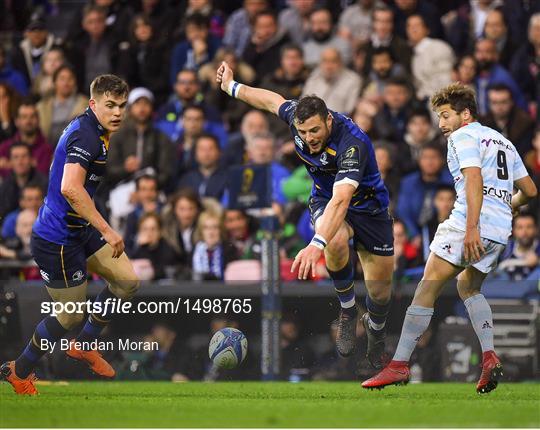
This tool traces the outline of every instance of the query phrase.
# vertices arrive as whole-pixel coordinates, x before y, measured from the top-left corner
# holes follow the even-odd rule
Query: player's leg
[[[412,303],[407,310],[397,348],[393,358],[389,365],[379,373],[362,384],[363,388],[381,388],[387,385],[405,383],[409,381],[409,372],[408,363],[419,339],[429,326],[433,313],[434,303],[441,293],[447,281],[456,277],[464,269],[449,262],[432,252],[427,261],[423,277],[416,290]]]
[[[118,302],[118,300],[130,300],[138,289],[139,283],[127,255],[124,253],[118,258],[113,258],[113,249],[109,244],[105,244],[90,255],[87,261],[89,271],[97,274],[108,283],[95,299],[93,309],[97,308],[97,303],[101,303],[101,312],[94,312],[90,314],[82,330],[76,340],[79,342],[83,342],[87,345],[98,338],[103,329],[108,325],[113,316],[111,311],[113,303]]]
[[[376,255],[364,249],[358,249],[358,253],[364,274],[365,283],[367,291],[366,300],[366,305],[367,313],[362,317],[368,338],[367,359],[374,368],[381,368],[386,364],[387,360],[385,349],[385,341],[386,333],[385,326],[391,303],[392,280],[394,263],[394,257],[387,255]]]
[[[491,391],[497,387],[499,379],[502,377],[502,365],[494,350],[493,320],[492,313],[489,303],[481,293],[481,286],[490,269],[493,268],[503,247],[502,245],[484,240],[484,244],[486,253],[481,260],[473,265],[468,267],[459,275],[457,284],[458,292],[466,307],[474,330],[480,342],[483,356],[482,365],[482,372],[477,387],[477,392],[482,393],[486,393]],[[475,267],[478,266],[480,270]]]
[[[344,221],[337,233],[329,242],[324,251],[327,270],[333,282],[335,291],[341,305],[338,321],[338,329],[336,343],[338,352],[343,356],[350,356],[353,352],[356,345],[356,326],[358,313],[356,305],[354,282],[354,268],[350,258],[349,241],[352,236],[352,228]],[[323,222],[320,217],[316,223]]]

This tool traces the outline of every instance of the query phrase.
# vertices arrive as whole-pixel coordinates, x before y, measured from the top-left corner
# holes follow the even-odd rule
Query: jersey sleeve
[[[453,137],[455,151],[460,170],[469,167],[482,167],[482,163],[478,139],[468,134],[463,133]]]
[[[280,105],[278,112],[279,118],[286,122],[289,126],[293,126],[294,117],[298,101],[299,100],[288,100]]]
[[[101,150],[100,142],[95,138],[83,138],[80,133],[73,133],[69,138],[66,147],[66,159],[65,163],[75,163],[79,164],[87,170],[92,162],[99,157]]]
[[[520,156],[516,150],[516,156],[514,161],[513,172],[513,180],[515,181],[523,178],[527,176],[528,176],[528,172]]]
[[[333,186],[344,184],[349,184],[357,188],[362,180],[365,169],[369,158],[367,145],[359,139],[350,139],[343,147],[342,151],[338,154],[337,163],[338,172],[337,172]]]

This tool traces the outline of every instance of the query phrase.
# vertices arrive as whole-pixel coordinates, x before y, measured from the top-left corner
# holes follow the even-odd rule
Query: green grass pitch
[[[502,384],[492,393],[482,396],[475,394],[475,384],[412,384],[400,387],[388,387],[381,391],[362,390],[357,383],[308,382],[295,384],[289,383],[230,382],[218,383],[118,382],[79,382],[64,384],[39,385],[40,395],[36,397],[21,397],[13,395],[7,383],[0,384],[0,427],[288,427],[535,427],[540,427],[540,384]]]

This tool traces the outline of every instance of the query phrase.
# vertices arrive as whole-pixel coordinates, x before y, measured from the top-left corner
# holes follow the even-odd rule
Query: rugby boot
[[[74,345],[75,339],[70,341],[69,348],[65,353],[71,358],[81,361],[85,362],[90,368],[93,372],[100,376],[108,378],[113,378],[115,375],[115,371],[111,365],[106,361],[98,351],[92,350],[87,351],[79,349]]]
[[[25,378],[20,378],[16,375],[15,370],[15,361],[9,361],[0,366],[0,374],[1,378],[11,384],[15,393],[21,395],[37,395],[38,392],[33,382],[37,379],[33,372]]]
[[[408,362],[402,361],[396,361],[392,360],[383,370],[371,378],[365,381],[361,384],[363,388],[370,389],[381,389],[389,385],[404,385],[409,382],[410,374]]]
[[[488,393],[496,388],[500,379],[503,375],[503,368],[501,363],[494,351],[487,351],[483,353],[482,372],[476,389],[478,394],[483,394]]]
[[[370,365],[376,369],[382,369],[391,360],[385,350],[385,343],[386,333],[385,329],[379,330],[373,330],[369,324],[369,314],[367,311],[362,317],[362,322],[366,331],[368,345],[367,346],[367,351],[366,356]]]
[[[343,357],[347,357],[353,354],[357,343],[356,330],[358,315],[357,309],[352,316],[350,312],[342,310],[341,308],[338,320],[336,343],[338,353]]]

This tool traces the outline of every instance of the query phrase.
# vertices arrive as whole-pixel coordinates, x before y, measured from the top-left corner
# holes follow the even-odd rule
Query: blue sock
[[[379,304],[372,300],[368,294],[366,297],[366,307],[368,311],[369,315],[369,326],[374,330],[382,330],[385,326],[387,316],[389,311],[391,300],[390,300],[385,304]]]
[[[15,362],[15,374],[20,378],[25,378],[30,374],[37,363],[44,354],[50,350],[50,346],[46,346],[42,340],[46,340],[50,343],[55,342],[65,335],[67,331],[58,321],[56,317],[52,316],[48,316],[41,321],[37,326],[32,338],[24,350]]]
[[[108,286],[106,286],[95,299],[94,303],[102,303],[102,312],[98,313],[91,313],[88,318],[83,328],[75,340],[78,342],[83,342],[87,345],[98,338],[102,331],[109,323],[112,317],[112,310],[111,312],[112,305],[119,299],[111,292]],[[107,298],[109,300],[109,305],[105,308]],[[115,302],[112,302],[113,299],[117,299]]]
[[[349,259],[343,268],[336,271],[333,271],[327,268],[328,272],[334,283],[334,288],[343,309],[348,309],[354,312],[356,311],[355,301],[354,278],[354,270],[350,258]]]

